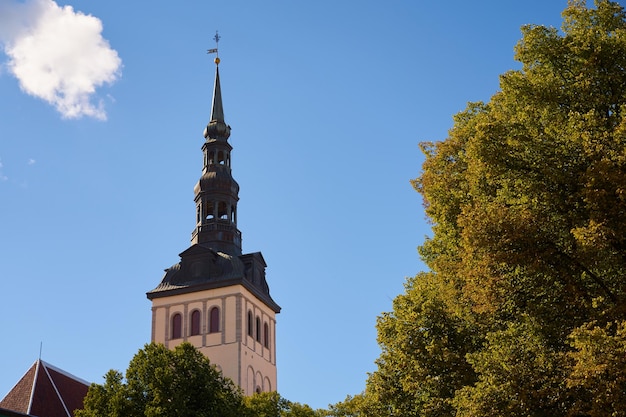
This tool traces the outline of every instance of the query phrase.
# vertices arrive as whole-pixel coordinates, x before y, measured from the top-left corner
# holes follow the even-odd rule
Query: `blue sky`
[[[445,139],[454,115],[470,101],[486,100],[498,90],[498,75],[517,66],[512,54],[523,24],[532,23],[559,27],[566,0],[468,1],[201,1],[165,2],[0,0],[0,221],[0,254],[2,353],[0,357],[0,398],[6,394],[37,358],[43,342],[42,359],[91,382],[100,382],[108,369],[125,370],[132,356],[150,339],[151,311],[145,292],[157,286],[165,269],[178,261],[178,254],[188,247],[195,220],[193,188],[201,173],[203,130],[209,118],[215,64],[205,51],[215,46],[212,36],[220,30],[220,72],[226,122],[231,125],[233,175],[241,186],[238,217],[245,252],[263,252],[272,296],[283,307],[277,325],[278,391],[288,399],[320,408],[361,391],[379,353],[375,328],[376,316],[391,309],[392,299],[403,291],[404,279],[424,269],[415,249],[430,231],[419,196],[408,183],[419,174],[422,160],[418,142]],[[47,16],[49,26],[37,28],[40,16]],[[39,41],[26,42],[26,35],[36,33]]]

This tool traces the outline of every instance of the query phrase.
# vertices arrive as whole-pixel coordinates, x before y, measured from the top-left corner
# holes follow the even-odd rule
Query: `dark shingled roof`
[[[20,380],[0,403],[0,410],[5,409],[32,416],[43,417],[73,417],[74,411],[83,407],[83,402],[89,387],[89,383],[74,376],[41,360],[37,360]]]
[[[280,312],[280,308],[270,296],[269,287],[265,278],[265,262],[260,252],[235,256],[214,250],[207,244],[195,244],[180,254],[182,261],[165,270],[165,274],[157,287],[146,294],[149,299],[235,285],[242,285],[254,294],[269,307],[276,312]]]

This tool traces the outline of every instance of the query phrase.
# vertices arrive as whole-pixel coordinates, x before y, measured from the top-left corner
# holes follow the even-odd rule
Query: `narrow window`
[[[265,348],[269,348],[269,330],[267,322],[265,322],[263,328],[263,343]]]
[[[247,330],[248,336],[253,337],[253,316],[251,311],[248,311],[247,324]]]
[[[199,310],[194,310],[191,315],[191,322],[190,335],[199,335],[200,333],[200,314]]]
[[[219,328],[220,328],[219,324],[220,320],[219,308],[217,307],[213,307],[210,311],[210,320],[209,333],[215,333],[220,331]]]
[[[172,317],[172,339],[178,339],[182,337],[182,332],[181,334],[182,326],[182,318],[181,314],[177,313]]]
[[[259,317],[257,315],[256,320],[256,338],[257,342],[261,342],[261,322]]]

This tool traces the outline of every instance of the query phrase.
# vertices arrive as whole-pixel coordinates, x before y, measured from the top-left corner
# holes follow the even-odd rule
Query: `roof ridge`
[[[49,380],[53,387],[55,392],[63,407],[68,417],[72,417],[72,416],[68,410],[64,400],[59,391],[54,380],[48,371],[48,367],[45,365],[49,365],[45,363],[44,364],[44,369]]]
[[[29,401],[27,409],[26,414],[30,414],[34,398],[35,390],[41,361],[39,358],[35,363],[35,373],[33,377],[31,391],[29,397]]]
[[[45,361],[41,360],[45,367],[50,369],[63,375],[87,386],[91,386],[91,383],[66,371],[55,366]]]

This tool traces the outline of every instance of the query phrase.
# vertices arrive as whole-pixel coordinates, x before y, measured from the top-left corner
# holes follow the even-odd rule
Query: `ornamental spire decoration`
[[[204,136],[207,140],[210,138],[218,140],[227,140],[230,135],[230,127],[225,123],[221,92],[219,73],[219,66],[220,60],[218,56],[218,43],[221,38],[216,30],[216,32],[214,39],[216,43],[216,48],[209,49],[206,53],[210,54],[215,53],[216,57],[214,61],[216,65],[216,72],[210,121],[205,130]]]

